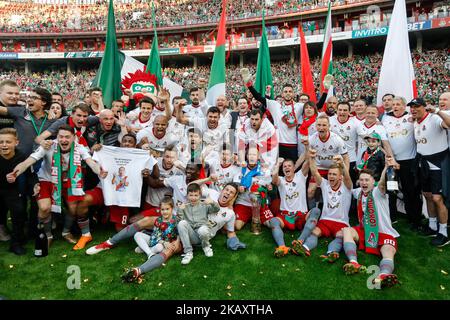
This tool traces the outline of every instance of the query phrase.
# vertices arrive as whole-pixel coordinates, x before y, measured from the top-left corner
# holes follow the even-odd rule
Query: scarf
[[[296,127],[298,123],[295,113],[294,108],[293,102],[291,105],[290,104],[291,110],[289,110],[288,106],[285,105],[283,101],[282,110],[282,121],[286,124],[288,128]]]
[[[362,170],[366,168],[367,168],[368,162],[371,157],[379,151],[382,150],[378,147],[372,152],[371,153],[369,148],[363,153],[362,157],[362,161],[357,167],[358,170]]]
[[[248,168],[244,167],[242,169],[242,174],[241,185],[245,187],[246,189],[250,189],[252,185],[252,178],[256,176],[261,175],[260,164],[260,163],[258,160],[257,166],[246,173],[246,172]]]
[[[84,132],[86,131],[86,126],[84,126],[80,129],[78,129],[73,121],[72,117],[69,116],[68,119],[68,123],[71,127],[75,129],[75,133],[77,137],[77,143],[86,147],[88,147],[87,141],[86,140],[84,136]]]
[[[51,181],[53,185],[52,198],[52,211],[59,213],[61,212],[62,194],[63,185],[62,176],[62,159],[61,150],[59,145],[57,142],[52,145],[53,151],[51,174]],[[80,153],[75,143],[72,143],[69,156],[68,177],[69,181],[68,188],[68,196],[79,196],[84,195]]]
[[[311,125],[316,121],[317,115],[318,114],[315,114],[311,117],[307,117],[305,116],[304,115],[302,124],[299,127],[299,133],[303,136],[308,136],[308,130]]]
[[[379,231],[378,218],[378,214],[373,195],[373,190],[368,193],[366,206],[365,210],[363,209],[362,202],[363,191],[361,191],[358,197],[357,210],[360,226],[363,226],[364,230],[365,240],[365,251],[368,253],[375,254],[379,253],[378,247]]]

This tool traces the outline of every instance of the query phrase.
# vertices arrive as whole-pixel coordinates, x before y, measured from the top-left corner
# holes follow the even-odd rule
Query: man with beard
[[[71,216],[75,216],[79,204],[84,194],[83,187],[83,174],[81,168],[82,159],[97,174],[102,178],[106,178],[107,172],[102,171],[100,166],[92,159],[87,149],[75,142],[75,136],[74,129],[67,125],[62,125],[57,132],[57,140],[54,140],[50,150],[46,150],[42,147],[40,147],[24,161],[17,165],[12,172],[7,175],[8,180],[12,182],[28,168],[41,159],[44,159],[41,167],[38,173],[39,181],[39,189],[38,204],[39,210],[38,217],[39,223],[42,223],[50,245],[54,239],[51,230],[51,211],[60,213],[63,200],[67,203],[68,210]],[[86,227],[86,223],[82,224],[78,224],[83,233]]]
[[[189,117],[182,113],[180,106],[175,110],[178,122],[187,126],[196,128],[201,131],[202,137],[203,145],[207,153],[206,156],[213,152],[217,154],[216,156],[218,157],[218,152],[224,141],[228,141],[228,127],[224,125],[219,125],[220,114],[220,110],[216,107],[210,107],[207,112],[206,118],[193,118]]]
[[[190,95],[191,104],[183,106],[183,113],[188,117],[192,119],[197,118],[204,118],[205,116],[202,106],[204,103],[204,101],[200,102],[200,89],[197,87],[191,88]]]
[[[233,204],[238,194],[238,186],[234,183],[228,183],[220,193],[214,191],[210,191],[210,198],[217,202],[220,207],[220,211],[216,214],[209,215],[209,221],[211,232],[211,238],[215,236],[219,230],[224,229],[227,233],[227,247],[231,250],[236,250],[246,248],[245,244],[240,242],[236,235],[234,228],[235,215],[233,209]],[[126,282],[132,282],[139,281],[139,279],[142,275],[162,266],[165,263],[175,254],[180,253],[183,249],[179,238],[174,242],[172,242],[169,246],[165,248],[163,252],[153,256],[140,266],[135,268],[130,268],[122,275],[122,279]]]
[[[15,128],[19,139],[19,144],[16,149],[26,157],[32,153],[36,146],[33,140],[45,130],[49,128],[54,121],[50,119],[46,110],[50,107],[51,100],[51,96],[50,92],[42,88],[37,87],[30,92],[27,101],[28,107],[10,106],[4,107],[0,105],[0,116],[6,116],[13,119]],[[35,201],[32,198],[34,184],[30,182],[34,181],[32,169],[26,171],[25,176],[26,185],[25,194],[30,201],[31,211],[30,209],[29,230],[27,230],[32,237],[36,231],[36,223],[37,209]],[[11,102],[15,101],[15,88],[6,84],[2,90],[12,91],[6,96],[11,97],[7,101]],[[0,210],[5,210],[3,205]],[[0,225],[4,224],[0,220]]]
[[[270,122],[264,115],[264,111],[258,108],[252,110],[250,114],[250,118],[246,120],[239,133],[238,134],[238,154],[240,163],[244,163],[245,159],[245,154],[247,146],[257,146],[260,156],[261,162],[267,167],[270,172],[275,165],[276,165],[278,157],[278,136],[274,126]]]
[[[408,103],[414,122],[414,134],[417,145],[417,158],[419,165],[420,176],[422,191],[426,199],[429,218],[429,227],[426,234],[435,237],[431,242],[432,245],[440,247],[444,246],[450,243],[447,232],[448,210],[444,203],[444,196],[450,196],[448,191],[443,188],[444,179],[448,179],[449,175],[448,171],[449,167],[448,161],[449,153],[446,129],[450,128],[450,116],[438,108],[435,109],[431,107],[425,108],[426,102],[421,98],[417,98]]]
[[[275,127],[278,129],[279,151],[280,158],[288,158],[296,161],[298,157],[298,151],[297,147],[298,143],[297,134],[297,128],[302,118],[303,108],[303,104],[295,103],[293,99],[294,95],[293,86],[289,84],[283,85],[282,94],[283,101],[281,104],[274,100],[267,99],[255,90],[252,83],[247,69],[243,68],[241,71],[244,83],[250,91],[255,99],[259,101],[263,105],[262,109],[265,113],[266,107],[272,115]]]

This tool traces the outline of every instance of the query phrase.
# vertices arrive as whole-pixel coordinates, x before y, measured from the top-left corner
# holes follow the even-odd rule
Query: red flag
[[[301,22],[299,25],[300,37],[301,53],[300,58],[301,56],[301,71],[302,87],[302,91],[310,96],[310,100],[316,103],[317,101],[314,84],[311,69],[308,50],[304,34],[302,29]]]

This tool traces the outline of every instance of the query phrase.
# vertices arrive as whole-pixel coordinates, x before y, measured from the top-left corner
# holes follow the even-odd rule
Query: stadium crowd
[[[336,89],[336,94],[346,100],[355,100],[358,96],[357,92],[364,92],[365,96],[372,100],[376,93],[376,88],[378,81],[378,74],[381,66],[382,56],[378,53],[367,55],[355,55],[351,58],[336,56],[334,60],[335,66],[335,78],[341,84]],[[68,74],[62,71],[44,72],[33,72],[27,75],[18,70],[9,72],[2,70],[0,74],[0,80],[11,79],[17,82],[23,90],[27,91],[36,86],[44,87],[52,91],[59,91],[65,98],[65,103],[69,110],[76,102],[82,98],[81,94],[86,91],[95,75],[96,70],[82,70]],[[414,50],[412,55],[415,68],[419,94],[432,103],[437,103],[436,98],[439,93],[447,91],[450,80],[450,74],[445,65],[450,53],[446,50],[426,50],[421,53]],[[284,82],[290,83],[294,86],[295,92],[299,93],[301,88],[300,67],[297,60],[293,65],[286,61],[272,62],[271,68],[274,82],[274,89],[277,94],[281,93],[281,88]],[[164,74],[184,88],[190,88],[194,86],[198,77],[209,78],[209,66],[200,66],[196,68],[187,67],[171,68],[164,68]],[[227,97],[237,104],[237,100],[247,91],[240,81],[239,66],[231,64],[227,66]],[[320,58],[311,59],[312,70],[320,70]],[[315,83],[319,83],[320,72],[315,71],[313,75]],[[246,67],[253,71],[257,67],[253,64],[247,64]]]
[[[106,27],[108,1],[99,1],[95,4],[89,5],[56,5],[27,2],[14,2],[1,0],[0,5],[0,32],[55,32],[90,31],[104,31]],[[217,11],[221,4],[221,0],[160,0],[155,2],[158,26],[186,25],[217,22],[218,18]],[[148,1],[139,0],[129,3],[115,3],[116,30],[143,29],[151,28],[151,6]],[[267,16],[307,11],[327,7],[329,1],[323,0],[285,1],[276,0],[265,6]],[[262,11],[261,1],[229,1],[227,11],[229,16],[228,21],[241,20],[260,16]],[[332,6],[340,6],[352,3],[368,4],[372,0],[334,0]]]

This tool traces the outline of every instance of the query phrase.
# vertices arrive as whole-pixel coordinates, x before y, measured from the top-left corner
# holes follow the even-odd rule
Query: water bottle
[[[44,257],[48,255],[48,240],[46,234],[44,230],[44,226],[41,222],[38,225],[38,233],[35,242],[35,247],[34,256],[37,257]]]

